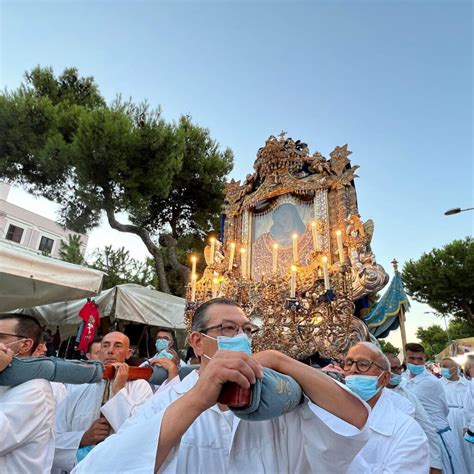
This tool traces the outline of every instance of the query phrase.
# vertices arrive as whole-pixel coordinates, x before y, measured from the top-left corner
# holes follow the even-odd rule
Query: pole
[[[400,307],[399,315],[400,327],[402,341],[404,361],[406,361],[406,357],[405,346],[407,342],[406,338],[405,321],[405,313],[403,305],[403,303]]]

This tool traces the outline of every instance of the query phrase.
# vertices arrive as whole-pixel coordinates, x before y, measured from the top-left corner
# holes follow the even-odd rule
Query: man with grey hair
[[[358,455],[368,464],[372,472],[395,472],[417,474],[426,474],[429,470],[429,448],[426,436],[421,428],[415,420],[395,407],[391,396],[386,389],[390,379],[390,364],[387,358],[376,345],[368,342],[362,342],[355,345],[349,350],[346,358],[341,362],[341,366],[344,371],[346,385],[356,394],[366,401],[372,409],[369,419],[369,424],[371,435],[368,442]]]

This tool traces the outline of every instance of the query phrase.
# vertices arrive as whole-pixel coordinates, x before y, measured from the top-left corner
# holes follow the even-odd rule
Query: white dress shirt
[[[411,415],[420,425],[428,439],[430,454],[430,467],[440,469],[442,469],[442,461],[439,440],[435,427],[426,411],[421,403],[413,392],[407,390],[405,386],[398,385],[390,391],[392,392],[406,398],[414,408],[414,415],[407,411],[406,413]],[[402,405],[396,405],[396,406],[404,411]]]
[[[111,425],[113,431],[117,431],[124,422],[134,411],[139,405],[152,396],[152,391],[148,382],[142,380],[128,381],[125,386],[102,406],[101,405],[105,387],[105,380],[95,384],[68,385],[68,395],[58,406],[56,417],[56,436],[53,472],[70,472],[77,462],[76,456],[82,437],[96,419],[103,415]]]
[[[400,400],[401,396],[391,393],[391,390],[385,388],[369,415],[369,423],[371,434],[367,443],[359,454],[369,466],[367,473],[382,474],[428,474],[430,466],[430,459],[428,441],[426,436],[418,423],[412,418],[397,408],[393,402],[394,399],[407,409],[414,412],[413,406],[405,399]]]
[[[444,474],[467,474],[468,472],[465,464],[460,445],[455,432],[450,429],[448,418],[449,410],[442,382],[426,370],[423,373],[407,379],[406,389],[413,391],[420,401],[428,414],[438,433]]]
[[[466,398],[466,394],[470,393],[471,382],[460,376],[457,381],[452,381],[443,377],[441,381],[444,388],[449,409],[448,420],[451,428],[455,433],[462,451],[465,462],[469,472],[473,472],[474,466],[471,466],[471,457],[472,451],[468,443],[464,439],[464,434],[463,430],[464,426],[464,405]]]
[[[5,474],[35,474],[40,473],[49,474],[53,460],[54,452],[54,418],[55,402],[49,382],[37,379],[12,387],[0,386],[0,473]]]
[[[241,420],[233,415],[221,411],[216,404],[202,413],[182,436],[180,444],[173,449],[160,469],[160,473],[224,473],[228,474],[241,473],[249,474],[266,473],[345,473],[356,455],[367,441],[368,429],[359,430],[307,400],[291,412],[271,420],[256,422]],[[100,444],[75,468],[74,473],[153,473],[163,415],[169,405],[191,389],[198,380],[198,372],[194,371],[178,383],[147,401],[123,426],[118,433],[110,437]]]

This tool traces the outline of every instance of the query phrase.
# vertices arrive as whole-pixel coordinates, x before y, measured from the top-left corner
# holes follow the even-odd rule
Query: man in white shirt
[[[368,342],[362,342],[351,347],[341,365],[344,372],[346,384],[350,389],[368,403],[372,409],[368,422],[371,432],[368,442],[359,454],[370,468],[368,472],[377,473],[397,473],[426,474],[429,470],[429,450],[427,438],[420,426],[413,418],[396,408],[389,390],[385,388],[389,383],[390,375],[390,365],[388,360],[378,347]]]
[[[464,439],[464,404],[467,393],[470,393],[471,382],[460,376],[460,372],[458,364],[452,358],[443,358],[440,363],[442,377],[441,382],[444,388],[449,410],[448,419],[449,424],[452,430],[456,435],[463,454],[464,460],[469,472],[473,472],[474,466],[470,466],[471,460],[471,452],[470,448]]]
[[[58,406],[56,417],[56,439],[53,472],[68,472],[72,470],[76,463],[96,445],[101,442],[113,431],[117,431],[123,423],[134,411],[139,405],[152,396],[150,385],[144,380],[128,381],[128,366],[125,362],[131,355],[129,339],[125,334],[118,332],[111,332],[103,337],[99,354],[99,359],[106,365],[113,365],[116,370],[116,375],[110,386],[104,381],[97,384],[69,385],[67,397]]]
[[[402,382],[402,367],[399,358],[393,354],[386,354],[390,364],[391,370],[391,374],[389,383],[387,387],[393,392],[403,397],[409,401],[413,408],[413,413],[409,413],[420,425],[428,439],[430,454],[430,474],[441,474],[442,470],[442,462],[438,436],[435,428],[431,420],[423,406],[414,393],[407,390]]]
[[[54,452],[54,417],[55,403],[49,382],[42,380],[32,380],[13,387],[0,386],[0,473],[50,473]],[[11,350],[18,357],[30,357],[35,350],[41,339],[42,329],[36,319],[30,316],[14,314],[0,315],[0,342]]]
[[[406,388],[414,393],[422,404],[432,421],[438,434],[439,440],[444,474],[468,474],[457,438],[456,434],[452,431],[448,421],[448,415],[449,411],[444,391],[440,381],[426,370],[425,365],[426,359],[423,346],[417,343],[408,343],[405,347],[407,359],[407,367],[409,374],[407,381]]]
[[[201,367],[167,390],[156,395],[148,401],[131,417],[117,434],[104,441],[75,469],[74,473],[118,472],[122,470],[132,473],[152,472],[158,470],[165,473],[185,472],[234,473],[292,472],[345,473],[353,459],[366,442],[368,433],[365,427],[369,409],[349,391],[321,372],[294,360],[276,351],[264,351],[251,356],[249,340],[256,329],[235,302],[221,297],[202,304],[194,314],[190,341],[197,356],[201,358]],[[234,382],[246,389],[263,376],[262,365],[290,376],[300,385],[306,396],[302,404],[288,413],[266,421],[250,421],[238,419],[226,406],[216,403],[224,383]],[[220,350],[224,341],[232,346],[232,350]],[[239,341],[246,344],[245,351],[235,346]]]

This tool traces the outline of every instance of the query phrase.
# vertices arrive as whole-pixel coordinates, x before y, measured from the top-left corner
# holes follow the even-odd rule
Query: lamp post
[[[432,314],[438,317],[443,317],[445,328],[447,335],[449,344],[451,341],[451,339],[447,323],[446,322],[446,315],[441,315],[443,314],[433,311],[425,311],[424,314]]]
[[[458,214],[458,213],[470,210],[474,210],[474,207],[470,207],[472,208],[467,208],[463,209],[459,208],[453,208],[449,209],[444,212],[444,215],[451,215]]]

